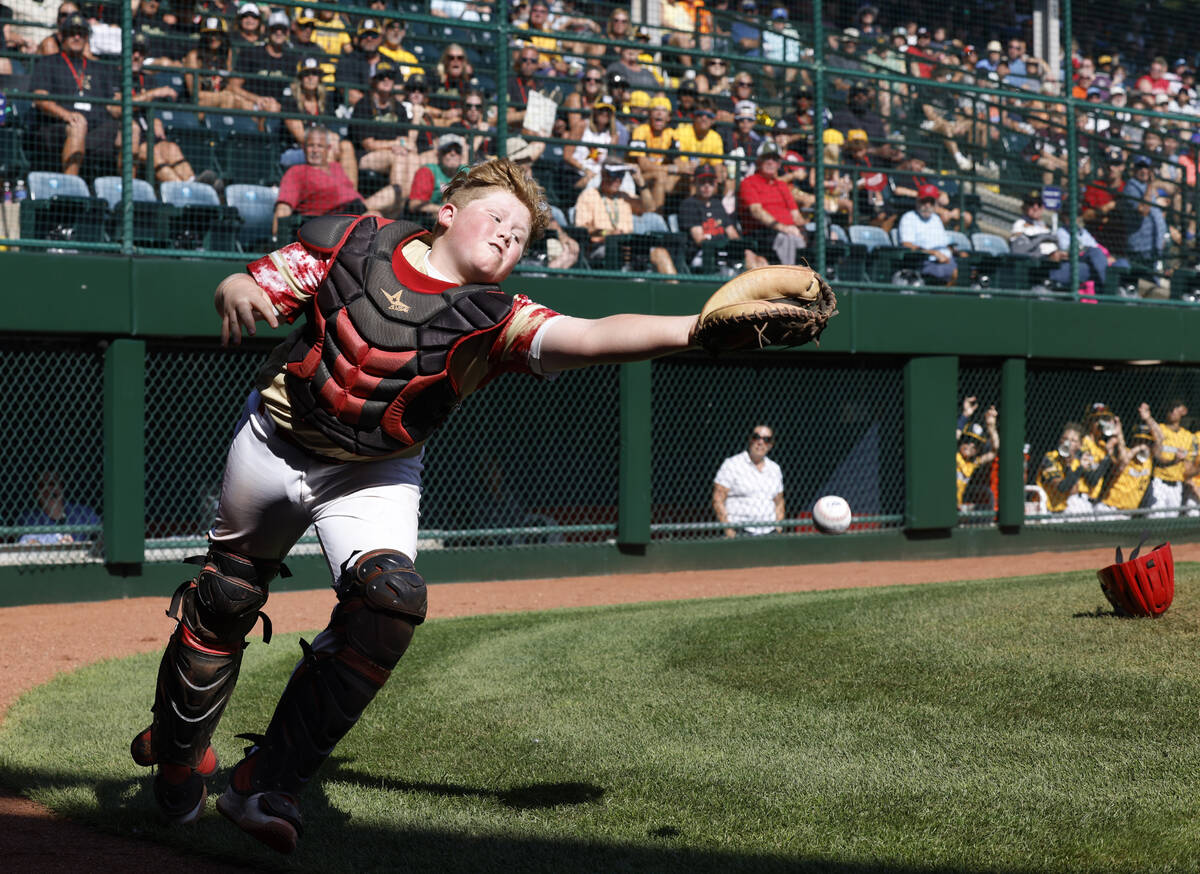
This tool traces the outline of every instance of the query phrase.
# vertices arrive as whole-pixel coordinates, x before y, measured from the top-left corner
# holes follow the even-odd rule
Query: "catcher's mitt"
[[[1174,592],[1174,578],[1173,557],[1169,543],[1164,543],[1138,559],[1141,544],[1136,548],[1129,561],[1123,561],[1120,546],[1116,550],[1116,563],[1097,571],[1102,590],[1118,616],[1143,616],[1158,617],[1166,611],[1172,603]]]
[[[698,317],[694,337],[695,343],[712,353],[773,345],[797,346],[817,341],[827,322],[836,312],[836,298],[828,283],[809,267],[778,265],[750,270],[726,282],[709,298]]]

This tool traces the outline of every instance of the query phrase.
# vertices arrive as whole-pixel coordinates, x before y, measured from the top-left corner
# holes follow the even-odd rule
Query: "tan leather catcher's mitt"
[[[836,314],[836,298],[829,284],[813,270],[804,266],[777,265],[753,269],[723,284],[708,300],[698,317],[694,337],[696,343],[712,353],[744,349],[761,348],[771,345],[798,346],[818,339],[830,318]]]

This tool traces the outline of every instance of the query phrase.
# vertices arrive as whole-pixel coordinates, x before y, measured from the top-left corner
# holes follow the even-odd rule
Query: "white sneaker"
[[[954,158],[960,170],[967,172],[971,171],[973,168],[973,162],[960,152],[954,154]]]
[[[935,123],[933,119],[928,119],[920,122],[920,129],[927,131],[931,131],[934,129]]]

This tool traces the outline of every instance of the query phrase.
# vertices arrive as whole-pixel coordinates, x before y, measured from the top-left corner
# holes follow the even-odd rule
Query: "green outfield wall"
[[[1135,542],[1144,527],[1178,541],[1200,534],[1198,517],[1108,522],[1090,518],[1056,526],[1028,517],[1027,472],[1054,443],[1063,421],[1083,418],[1089,404],[1103,402],[1128,421],[1143,399],[1157,411],[1178,396],[1200,408],[1200,313],[1189,307],[1122,302],[1096,304],[955,294],[918,296],[842,289],[839,311],[818,347],[715,359],[696,352],[647,363],[584,370],[551,382],[509,376],[467,401],[428,449],[420,569],[432,582],[993,553]],[[220,349],[210,294],[221,277],[243,265],[221,261],[4,253],[0,265],[13,298],[0,333],[0,391],[7,409],[0,466],[0,604],[166,594],[187,573],[176,561],[202,550],[228,438],[255,368],[277,333],[264,328],[241,349]],[[789,505],[784,534],[724,539],[709,509],[712,476],[723,457],[741,451],[750,426],[762,420],[776,425]],[[620,311],[677,314],[696,312],[713,285],[523,277],[508,287],[573,316],[599,316]],[[1002,447],[990,505],[964,511],[955,497],[954,430],[963,396],[998,407]],[[42,533],[25,518],[40,470],[58,471],[71,499],[94,508],[101,521],[73,532],[70,544],[27,542]],[[828,492],[848,495],[860,524],[846,537],[816,536],[806,522],[812,500]],[[329,576],[311,537],[290,562],[296,575],[276,588],[324,586]]]

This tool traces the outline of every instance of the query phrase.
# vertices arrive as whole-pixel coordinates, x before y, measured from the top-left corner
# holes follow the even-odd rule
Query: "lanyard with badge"
[[[82,57],[82,62],[81,69],[77,72],[71,60],[65,52],[60,52],[61,56],[68,67],[77,85],[79,96],[85,96],[85,92],[86,70],[88,62],[86,56]],[[80,112],[90,112],[92,106],[90,102],[78,101],[74,103],[74,109]]]

